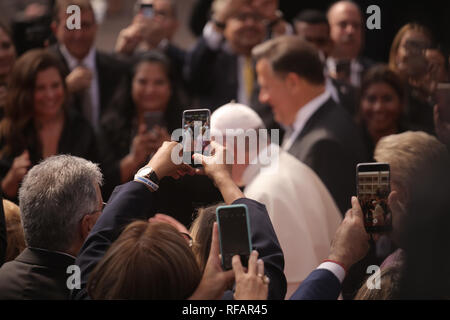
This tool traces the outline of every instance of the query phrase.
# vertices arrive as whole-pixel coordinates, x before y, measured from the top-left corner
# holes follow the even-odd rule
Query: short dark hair
[[[399,99],[402,103],[405,102],[406,96],[405,87],[403,82],[399,75],[394,70],[390,69],[388,65],[379,64],[370,68],[366,73],[363,79],[360,91],[362,98],[366,92],[372,84],[377,83],[385,83],[389,85],[397,94]]]
[[[298,36],[281,36],[263,43],[255,47],[252,52],[254,60],[267,59],[274,72],[284,75],[291,72],[295,73],[309,82],[313,84],[324,84],[325,80],[323,68],[323,64],[320,59],[318,50],[312,45]]]
[[[329,23],[327,17],[325,13],[321,11],[313,9],[308,9],[299,12],[294,19],[294,23],[299,22],[304,22],[310,24],[325,24],[329,25]]]

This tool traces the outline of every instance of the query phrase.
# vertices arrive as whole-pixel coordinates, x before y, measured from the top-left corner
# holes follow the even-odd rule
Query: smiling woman
[[[69,110],[64,106],[67,99],[67,91],[64,81],[62,70],[58,60],[45,50],[30,50],[18,59],[11,73],[4,118],[0,123],[0,168],[1,188],[4,196],[15,201],[20,182],[31,166],[43,159],[56,154],[67,153],[94,161],[98,161],[96,153],[97,148],[93,131],[87,122],[73,110]]]
[[[364,134],[365,141],[369,154],[373,157],[374,148],[377,143],[382,137],[403,132],[407,130],[406,126],[402,118],[405,102],[405,93],[403,83],[396,72],[384,65],[378,65],[370,69],[364,77],[361,89],[360,105],[357,117],[362,130]]]

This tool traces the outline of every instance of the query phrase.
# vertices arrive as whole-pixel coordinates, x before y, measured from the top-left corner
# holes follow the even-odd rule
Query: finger
[[[262,259],[258,259],[257,262],[257,274],[260,275],[264,275],[264,263]]]
[[[220,251],[219,238],[218,231],[218,227],[217,222],[214,222],[213,227],[212,238],[211,240],[210,257],[215,257],[219,256]]]
[[[244,274],[244,270],[239,255],[236,255],[232,257],[232,268],[235,274],[235,277],[238,278]]]
[[[192,158],[194,162],[194,164],[202,164],[204,166],[206,162],[205,160],[206,156],[205,158],[203,155],[196,153],[195,152],[192,156]]]
[[[363,219],[363,215],[361,207],[359,201],[357,197],[352,197],[352,215],[356,217],[357,217],[362,220]]]
[[[145,124],[140,124],[138,130],[138,134],[143,135],[147,132],[147,128]]]
[[[257,268],[258,252],[255,250],[253,250],[250,256],[248,263],[248,273],[252,275],[256,275],[257,273]]]

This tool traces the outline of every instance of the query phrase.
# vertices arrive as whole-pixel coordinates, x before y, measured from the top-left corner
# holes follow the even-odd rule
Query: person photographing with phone
[[[158,222],[147,222],[155,213],[155,201],[158,194],[158,183],[167,176],[178,178],[187,174],[205,174],[211,178],[222,193],[225,203],[230,204],[244,204],[248,206],[251,224],[253,248],[259,252],[259,256],[264,262],[264,273],[271,280],[268,286],[269,298],[282,300],[286,291],[286,281],[283,273],[284,261],[282,252],[264,206],[252,200],[244,198],[242,193],[231,179],[228,165],[217,163],[218,155],[223,154],[224,149],[216,148],[215,156],[207,157],[195,154],[203,164],[203,169],[195,169],[185,164],[176,165],[172,160],[171,156],[182,150],[177,142],[164,142],[148,164],[136,173],[134,180],[116,189],[94,229],[81,250],[76,262],[81,269],[81,290],[73,290],[72,297],[78,299],[90,297],[96,299],[188,299],[219,299],[230,286],[233,278],[231,274],[222,270],[218,252],[217,226],[213,231],[213,240],[207,266],[201,276],[198,266],[192,264],[195,259],[186,241],[178,241],[184,237],[173,228],[162,226]],[[239,279],[260,281],[258,287],[264,291],[267,284],[254,270],[262,270],[254,253],[249,262],[250,272],[246,275],[240,268]],[[167,240],[162,239],[159,248],[169,244],[180,253],[172,256],[165,251],[153,251],[151,240],[147,246],[143,244],[156,232],[164,232]],[[158,261],[167,262],[171,267],[165,268],[149,263],[156,253],[161,255]],[[256,297],[245,295],[236,290],[236,296],[251,299]],[[170,291],[172,285],[182,289]],[[130,242],[132,250],[119,250],[129,247]],[[149,248],[141,252],[135,252],[144,248]],[[132,288],[130,283],[138,283]],[[142,220],[130,224],[134,220]],[[240,266],[234,263],[236,269]],[[158,281],[164,278],[168,281]],[[138,258],[133,261],[132,256]]]

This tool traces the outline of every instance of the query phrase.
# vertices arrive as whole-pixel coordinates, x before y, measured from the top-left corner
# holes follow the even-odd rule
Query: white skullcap
[[[222,106],[213,112],[211,116],[211,136],[218,136],[220,135],[225,136],[226,132],[226,129],[234,129],[232,130],[242,129],[245,131],[249,129],[265,129],[264,123],[257,113],[254,110],[247,106],[242,104],[232,102],[223,106]]]

